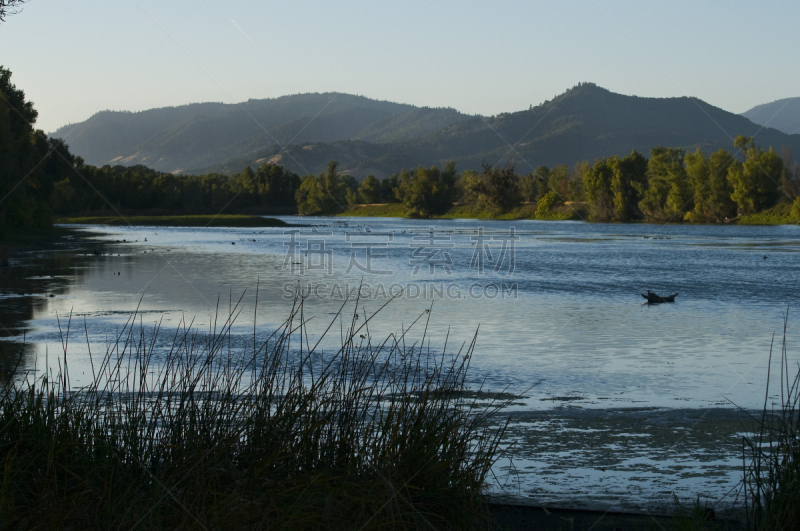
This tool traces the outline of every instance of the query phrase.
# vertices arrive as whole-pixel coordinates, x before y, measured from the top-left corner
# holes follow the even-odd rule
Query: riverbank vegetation
[[[394,529],[486,527],[489,515],[482,492],[505,428],[485,426],[495,406],[463,391],[474,340],[457,352],[431,355],[425,333],[427,312],[401,334],[376,343],[369,337],[369,323],[374,316],[337,314],[329,327],[343,330],[340,349],[325,352],[309,343],[302,305],[295,307],[286,321],[264,340],[254,339],[249,345],[231,346],[232,327],[241,310],[236,304],[229,315],[203,334],[184,322],[166,345],[160,343],[158,326],[146,331],[133,315],[102,357],[92,360],[90,383],[78,387],[69,379],[69,324],[62,333],[63,354],[52,370],[36,376],[10,378],[0,393],[0,450],[3,456],[0,520],[5,528],[148,529],[170,528]],[[408,341],[420,328],[419,342]]]
[[[748,523],[751,529],[768,530],[787,530],[800,528],[800,432],[800,370],[793,375],[794,366],[789,362],[786,339],[787,316],[784,326],[783,340],[780,349],[780,393],[769,394],[770,371],[767,372],[767,386],[763,410],[751,435],[743,438],[743,461],[744,467],[743,490]],[[768,404],[775,397],[779,397],[780,401],[777,406]],[[770,370],[772,365],[773,353],[771,348],[769,359]]]

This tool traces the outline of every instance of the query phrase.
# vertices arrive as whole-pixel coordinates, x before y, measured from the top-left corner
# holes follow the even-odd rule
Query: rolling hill
[[[742,116],[725,111],[696,98],[646,98],[616,94],[590,83],[577,86],[552,100],[531,109],[488,118],[476,117],[464,120],[421,137],[388,144],[379,144],[353,140],[290,146],[284,150],[273,148],[230,160],[226,164],[201,169],[207,171],[234,172],[249,164],[269,161],[284,165],[301,174],[320,172],[328,160],[339,160],[341,169],[360,177],[369,173],[385,176],[400,169],[443,164],[446,160],[456,160],[460,169],[479,169],[483,160],[492,164],[513,161],[520,172],[526,173],[540,165],[572,164],[576,162],[614,155],[624,155],[635,149],[646,154],[655,146],[681,147],[690,151],[698,147],[707,152],[733,148],[733,140],[737,135],[754,136],[758,145],[800,149],[800,135],[788,135],[777,130],[763,127]]]
[[[800,97],[796,97],[778,100],[770,103],[759,105],[741,114],[743,116],[760,125],[771,127],[788,134],[796,134],[800,133]]]
[[[188,169],[214,165],[264,149],[270,150],[285,145],[364,138],[373,142],[400,141],[425,134],[469,117],[451,109],[422,109],[413,106],[336,93],[290,95],[274,99],[252,100],[239,104],[204,103],[134,112],[101,111],[82,123],[64,126],[50,135],[66,141],[72,152],[83,157],[87,163],[100,166],[107,164],[137,165],[142,164],[161,171],[178,172]]]
[[[322,171],[329,160],[339,160],[341,169],[358,177],[372,173],[382,178],[403,168],[432,165],[455,159],[460,169],[479,169],[482,160],[492,164],[513,161],[524,174],[541,165],[568,164],[638,150],[646,155],[653,146],[682,147],[687,150],[733,149],[733,139],[738,135],[755,136],[757,144],[778,149],[787,146],[800,153],[800,137],[758,125],[746,117],[720,109],[696,98],[647,98],[617,94],[585,82],[534,108],[490,117],[468,116],[451,109],[420,108],[343,94],[306,94],[268,100],[253,100],[241,105],[201,104],[133,113],[100,113],[81,124],[60,129],[53,136],[64,136],[71,149],[92,164],[144,164],[163,171],[232,173],[267,162],[278,163],[302,175]]]

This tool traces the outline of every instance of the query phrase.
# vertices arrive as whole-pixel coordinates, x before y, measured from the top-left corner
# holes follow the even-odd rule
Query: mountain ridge
[[[710,152],[721,148],[732,150],[735,136],[756,136],[756,142],[765,147],[800,149],[800,135],[788,135],[692,97],[650,98],[618,94],[591,83],[582,83],[532,108],[490,116],[469,116],[451,108],[430,109],[337,93],[295,95],[267,100],[248,100],[241,109],[229,104],[196,104],[172,109],[172,119],[156,111],[144,117],[163,127],[148,136],[141,123],[126,124],[115,134],[119,140],[129,129],[133,134],[127,148],[117,140],[120,155],[101,161],[83,154],[86,149],[65,139],[74,151],[92,164],[145,164],[161,171],[193,173],[231,173],[266,162],[280,164],[299,174],[322,172],[329,160],[339,160],[341,170],[361,178],[369,173],[384,177],[405,167],[440,165],[454,159],[461,169],[479,169],[484,161],[497,165],[511,160],[525,173],[540,165],[553,166],[638,151],[647,154],[649,149],[658,145]],[[118,114],[98,117],[94,124],[82,123],[83,140],[102,134],[104,121],[125,122],[125,116]]]
[[[255,149],[304,142],[328,142],[355,137],[362,132],[373,132],[373,140],[380,141],[381,137],[369,128],[395,116],[419,111],[419,107],[340,93],[309,93],[259,100],[249,100],[240,104],[199,103],[134,112],[118,111],[101,111],[82,123],[66,125],[50,135],[63,139],[91,165],[122,163],[128,165],[145,164],[161,171],[177,172],[188,166],[216,164]],[[443,109],[447,122],[451,123],[466,116],[451,109]]]
[[[768,126],[779,130],[787,134],[796,134],[800,133],[800,97],[794,97],[781,99],[768,103],[758,105],[747,111],[741,115],[760,125]]]

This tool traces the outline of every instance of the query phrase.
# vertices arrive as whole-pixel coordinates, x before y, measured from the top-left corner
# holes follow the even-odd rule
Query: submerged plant
[[[68,326],[57,368],[40,377],[10,382],[0,396],[0,449],[3,459],[0,492],[0,524],[5,528],[221,528],[342,529],[469,528],[489,520],[482,493],[506,426],[490,427],[486,421],[499,406],[494,403],[476,408],[463,387],[476,338],[455,354],[432,355],[424,331],[419,342],[408,345],[409,329],[375,344],[368,333],[374,315],[359,320],[356,312],[342,330],[341,346],[331,354],[310,343],[303,303],[299,300],[284,323],[265,340],[256,342],[255,325],[252,347],[231,347],[232,327],[240,312],[238,303],[222,323],[203,336],[186,323],[177,330],[163,358],[156,348],[160,325],[148,331],[132,316],[101,358],[92,362],[93,381],[77,391],[69,386]],[[342,308],[322,336],[343,320]],[[427,320],[414,321],[427,330]]]

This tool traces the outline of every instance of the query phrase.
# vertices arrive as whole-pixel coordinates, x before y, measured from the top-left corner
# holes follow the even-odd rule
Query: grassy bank
[[[787,203],[781,203],[770,209],[754,214],[741,217],[738,221],[739,224],[750,225],[772,225],[795,224],[800,223],[800,218],[792,214],[792,205]]]
[[[388,203],[386,204],[352,205],[349,205],[347,209],[338,216],[357,217],[408,217],[408,211],[401,203]]]
[[[491,410],[468,399],[463,391],[474,340],[461,352],[430,357],[425,342],[426,320],[418,319],[421,341],[406,343],[409,331],[373,344],[368,332],[369,315],[336,316],[331,324],[342,337],[340,350],[323,352],[309,346],[302,306],[295,309],[284,323],[264,341],[249,344],[231,348],[231,330],[239,310],[235,306],[226,320],[203,335],[182,324],[170,343],[158,347],[158,329],[137,329],[134,315],[102,358],[92,361],[93,382],[78,390],[70,385],[66,336],[56,369],[33,381],[12,379],[0,393],[0,450],[3,456],[0,519],[4,528],[149,529],[403,529],[485,527],[490,517],[481,491],[496,457],[502,430],[485,428]]]
[[[536,215],[536,204],[526,204],[507,212],[502,212],[494,208],[470,204],[454,205],[451,210],[440,216],[434,216],[433,219],[487,219],[508,220],[529,219],[552,220],[575,220],[586,219],[585,206],[580,204],[572,205],[562,205],[555,208],[551,213]],[[337,216],[356,217],[410,217],[407,210],[401,203],[386,203],[388,204],[351,205],[342,213]]]
[[[250,215],[181,215],[177,216],[133,216],[121,217],[117,216],[95,217],[83,217],[63,218],[56,220],[56,224],[79,224],[125,226],[129,225],[140,226],[200,227],[283,227],[289,224],[277,219]]]

